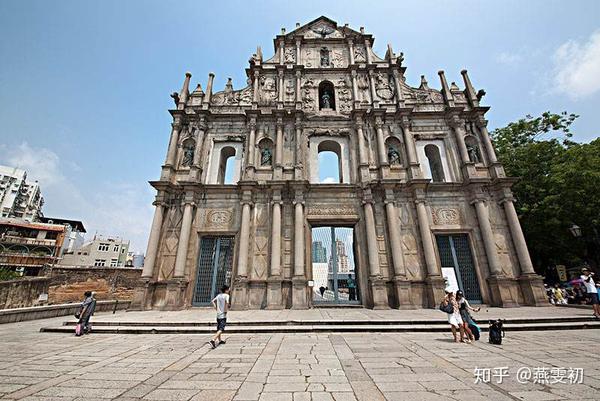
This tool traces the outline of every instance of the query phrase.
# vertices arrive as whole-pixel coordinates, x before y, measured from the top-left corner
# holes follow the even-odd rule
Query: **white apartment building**
[[[38,182],[30,183],[26,182],[27,175],[26,171],[18,168],[5,166],[0,166],[0,217],[11,218],[21,218],[30,221],[37,221],[42,215],[42,207],[44,202]]]
[[[130,242],[117,237],[107,237],[96,235],[92,240],[83,244],[80,248],[70,252],[65,252],[59,264],[73,266],[87,266],[110,267],[124,267],[126,263]]]

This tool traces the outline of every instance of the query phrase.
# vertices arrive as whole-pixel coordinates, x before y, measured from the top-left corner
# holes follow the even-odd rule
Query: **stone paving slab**
[[[481,342],[471,345],[452,342],[450,333],[288,333],[227,335],[227,344],[212,351],[206,344],[208,335],[110,335],[93,334],[81,337],[65,334],[39,333],[39,327],[49,322],[34,321],[0,325],[0,399],[39,401],[113,400],[130,401],[154,400],[241,401],[285,400],[292,401],[477,400],[600,400],[600,330],[529,332],[510,332],[500,347]],[[518,383],[516,376],[517,369],[522,368],[584,368],[584,383]],[[475,383],[475,367],[491,369],[505,367],[509,373],[499,384],[494,376],[486,383]],[[542,308],[541,310],[561,313],[558,308]]]

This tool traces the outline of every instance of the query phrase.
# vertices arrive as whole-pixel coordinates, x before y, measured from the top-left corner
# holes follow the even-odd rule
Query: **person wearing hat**
[[[580,277],[582,280],[587,292],[587,295],[593,307],[594,315],[597,319],[600,319],[600,305],[597,288],[593,279],[594,273],[590,272],[588,268],[584,267],[582,270],[582,274]]]

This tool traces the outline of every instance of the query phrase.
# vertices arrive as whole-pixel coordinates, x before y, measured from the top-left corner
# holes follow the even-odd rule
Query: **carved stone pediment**
[[[350,131],[346,129],[330,128],[317,128],[313,129],[308,129],[307,132],[308,137],[317,136],[348,136],[350,135]]]

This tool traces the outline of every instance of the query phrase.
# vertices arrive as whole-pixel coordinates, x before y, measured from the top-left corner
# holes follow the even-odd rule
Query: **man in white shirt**
[[[581,278],[586,289],[588,298],[589,298],[594,310],[594,316],[600,320],[600,305],[597,288],[593,279],[594,273],[589,271],[587,268],[583,268]]]
[[[220,345],[227,343],[221,339],[221,334],[225,329],[226,321],[226,317],[228,310],[230,306],[229,287],[225,284],[221,289],[221,293],[216,296],[212,301],[213,306],[214,306],[217,313],[217,332],[213,338],[209,342],[213,349]]]

